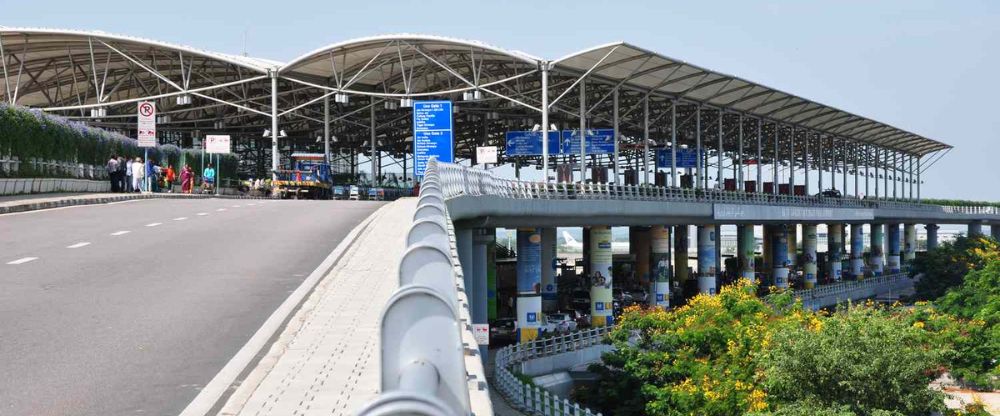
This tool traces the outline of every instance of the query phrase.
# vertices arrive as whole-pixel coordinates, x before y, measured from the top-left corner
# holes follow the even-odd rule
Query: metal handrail
[[[896,288],[901,286],[910,280],[909,276],[905,273],[896,273],[893,274],[871,277],[858,281],[848,281],[824,285],[815,288],[795,291],[794,295],[799,298],[805,300],[811,300],[820,299],[826,297],[841,295],[860,290],[874,288]]]
[[[495,385],[508,403],[523,411],[534,414],[548,416],[555,416],[602,415],[576,403],[533,385],[525,383],[513,374],[510,367],[528,360],[573,351],[592,346],[601,344],[613,328],[607,327],[597,327],[547,338],[533,340],[526,343],[508,346],[497,351],[495,361]]]
[[[645,185],[600,184],[524,181],[501,178],[491,171],[471,168],[450,163],[438,163],[446,199],[465,195],[478,196],[486,195],[522,199],[567,200],[571,199],[590,200],[604,200],[608,199],[646,201],[693,202],[734,203],[760,205],[823,206],[832,207],[901,209],[943,213],[1000,215],[1000,208],[993,206],[946,206],[885,199],[859,198],[847,196],[837,198],[817,196],[781,195],[714,189],[698,189]]]

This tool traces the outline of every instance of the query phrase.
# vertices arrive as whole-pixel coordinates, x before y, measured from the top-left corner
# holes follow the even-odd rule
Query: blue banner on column
[[[453,136],[452,103],[448,101],[413,101],[413,119],[414,177],[423,177],[426,169],[427,162],[430,157],[436,157],[439,162],[452,162],[454,149]]]
[[[516,263],[517,285],[517,290],[519,294],[530,293],[540,293],[541,275],[541,235],[536,228],[517,229],[517,256]]]

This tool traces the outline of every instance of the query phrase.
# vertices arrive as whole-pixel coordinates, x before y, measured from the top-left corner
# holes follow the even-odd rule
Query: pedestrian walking
[[[181,173],[182,193],[186,193],[190,194],[192,190],[193,186],[194,179],[194,175],[190,165],[185,165]]]
[[[172,187],[176,179],[176,173],[172,165],[168,164],[165,175],[165,179],[164,184],[168,192],[172,192],[173,188]]]
[[[135,161],[132,164],[132,185],[135,192],[140,192],[145,191],[145,167],[141,157],[136,157]]]
[[[111,192],[119,193],[119,169],[117,155],[112,155],[110,159],[108,160],[106,168],[108,174],[108,178],[110,182]]]
[[[210,192],[214,191],[215,186],[215,182],[216,172],[211,163],[209,163],[205,169],[203,173],[203,187],[202,192]]]
[[[118,186],[119,192],[127,192],[127,187],[128,189],[126,174],[128,168],[127,166],[128,164],[124,156],[119,155],[117,158],[118,164],[118,176],[117,174]]]
[[[132,169],[134,164],[132,160],[126,160],[123,164],[126,168],[126,184],[125,188],[126,192],[135,192],[136,190],[134,180],[133,170]]]

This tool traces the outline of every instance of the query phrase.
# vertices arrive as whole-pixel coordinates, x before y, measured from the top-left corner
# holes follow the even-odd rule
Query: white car
[[[542,328],[542,332],[551,333],[564,333],[574,331],[577,329],[577,323],[570,314],[561,312],[544,315],[541,330]]]

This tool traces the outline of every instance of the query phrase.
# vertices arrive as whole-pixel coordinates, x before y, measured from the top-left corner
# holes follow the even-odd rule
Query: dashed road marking
[[[210,214],[203,212],[202,212],[201,213],[197,213],[198,216],[205,216]]]
[[[187,217],[177,217],[179,218],[175,218],[172,220],[177,221],[182,221],[187,219]]]
[[[89,242],[78,242],[80,243],[73,244],[66,247],[66,248],[70,249],[74,249],[83,247],[92,244]]]
[[[124,231],[119,231],[109,234],[112,236],[118,236],[126,234],[131,232],[132,231],[128,231],[122,230]]]
[[[233,205],[232,208],[238,208],[242,206],[239,205]]]
[[[5,264],[12,265],[17,265],[33,261],[39,259],[36,257],[25,257],[20,259],[18,259],[7,263]]]
[[[147,224],[144,226],[149,227],[155,227],[161,225],[162,225],[162,223],[156,222],[148,224]]]
[[[215,210],[218,212],[226,211],[226,208],[219,208]]]

